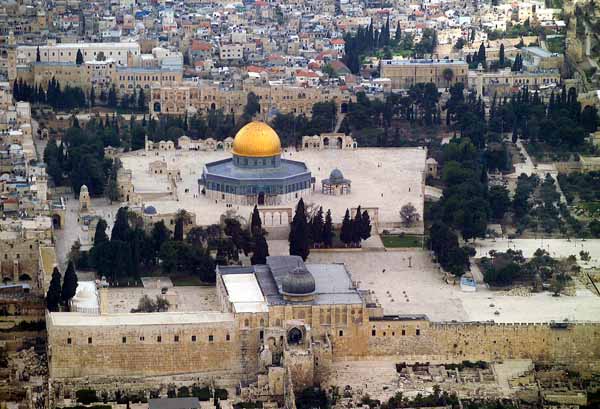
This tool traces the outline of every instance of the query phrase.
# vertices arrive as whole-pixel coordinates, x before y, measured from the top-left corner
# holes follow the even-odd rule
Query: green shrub
[[[192,395],[193,397],[197,397],[200,401],[207,401],[211,399],[211,395],[210,391],[208,387],[205,387],[201,388],[193,385],[192,390]]]
[[[81,389],[76,391],[76,396],[77,402],[87,405],[94,402],[98,402],[98,397],[97,399],[96,391],[92,389]]]
[[[228,398],[228,393],[226,389],[222,389],[216,388],[214,392],[215,393],[215,397],[220,400],[227,400]]]

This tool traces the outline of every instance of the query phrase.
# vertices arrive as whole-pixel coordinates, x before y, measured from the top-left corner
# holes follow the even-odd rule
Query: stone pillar
[[[100,315],[103,315],[108,314],[109,310],[108,299],[108,289],[105,287],[100,287],[99,292],[99,307]]]

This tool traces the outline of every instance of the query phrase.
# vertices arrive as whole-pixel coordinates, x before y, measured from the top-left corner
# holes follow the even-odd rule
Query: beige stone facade
[[[527,86],[530,91],[549,89],[553,88],[561,83],[561,76],[559,70],[547,70],[514,72],[507,68],[503,70],[495,72],[470,71],[468,75],[468,87],[477,91],[479,95],[493,96],[495,94],[499,96],[510,95],[517,91],[521,87]]]
[[[261,107],[259,116],[264,119],[273,110],[283,113],[303,114],[311,118],[313,105],[318,102],[334,101],[341,111],[343,104],[347,104],[352,99],[350,95],[337,89],[317,88],[307,88],[288,85],[262,85],[246,84],[242,89],[234,90],[223,89],[217,86],[206,83],[187,84],[182,83],[171,86],[152,86],[150,101],[150,113],[155,114],[161,113],[165,114],[180,115],[206,112],[216,109],[221,109],[226,113],[242,114],[247,101],[247,96],[251,91],[258,96]]]
[[[391,80],[393,89],[407,89],[416,84],[421,83],[433,83],[439,88],[445,88],[459,82],[467,83],[468,65],[465,61],[440,59],[432,60],[380,60],[380,78],[388,78]]]

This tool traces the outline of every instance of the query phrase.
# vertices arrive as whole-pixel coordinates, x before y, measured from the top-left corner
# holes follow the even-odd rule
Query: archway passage
[[[154,112],[158,112],[157,113],[161,112],[161,106],[159,102],[155,102],[153,108]]]
[[[325,137],[323,140],[323,143],[324,147],[328,147],[329,145],[329,138]]]
[[[260,192],[258,195],[258,205],[264,205],[265,203],[265,194],[264,192]]]
[[[53,227],[56,229],[60,229],[61,227],[61,219],[60,215],[56,214],[55,213],[52,217],[52,219]]]
[[[337,140],[337,147],[338,149],[342,149],[343,143],[343,141],[341,137],[338,137]]]
[[[300,329],[293,327],[288,333],[288,344],[300,344],[302,340],[302,333]]]

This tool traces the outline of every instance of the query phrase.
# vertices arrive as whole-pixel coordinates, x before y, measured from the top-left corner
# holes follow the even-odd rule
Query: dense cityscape
[[[412,0],[240,0],[4,0],[0,10],[0,409],[349,409],[600,409],[600,6],[593,0]]]

